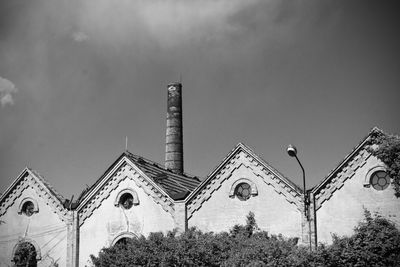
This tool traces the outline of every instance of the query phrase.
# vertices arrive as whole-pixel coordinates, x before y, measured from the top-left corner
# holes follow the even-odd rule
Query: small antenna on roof
[[[125,142],[125,151],[128,151],[128,138],[126,135]]]
[[[182,74],[180,72],[179,77],[179,83],[183,84],[182,83]]]

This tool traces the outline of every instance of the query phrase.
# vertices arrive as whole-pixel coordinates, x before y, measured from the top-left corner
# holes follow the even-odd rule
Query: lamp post
[[[289,145],[287,149],[288,156],[295,157],[300,166],[302,170],[303,178],[303,185],[304,203],[304,215],[307,221],[308,224],[309,222],[309,215],[308,208],[309,204],[306,189],[305,176],[305,172],[304,168],[299,160],[297,156],[297,150],[295,146],[291,145]],[[312,250],[311,237],[311,231],[310,234],[309,238],[310,242],[310,251]],[[310,224],[309,226],[309,231],[310,229]]]

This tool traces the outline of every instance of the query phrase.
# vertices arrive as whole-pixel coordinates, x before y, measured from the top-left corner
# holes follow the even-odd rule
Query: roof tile
[[[166,192],[171,198],[175,200],[179,200],[183,199],[191,192],[196,188],[201,181],[195,176],[189,175],[185,173],[183,174],[178,174],[174,173],[170,170],[166,169],[159,164],[150,160],[144,158],[140,156],[135,155],[129,152],[125,152],[125,154],[130,160],[134,162],[136,166]]]

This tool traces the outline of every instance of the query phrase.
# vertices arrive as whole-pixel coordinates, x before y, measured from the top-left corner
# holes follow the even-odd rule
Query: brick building
[[[184,172],[182,122],[181,83],[168,84],[168,99],[165,164],[161,165],[152,161],[125,151],[109,166],[102,176],[75,201],[65,199],[43,178],[33,170],[26,168],[0,197],[0,266],[11,266],[18,260],[15,256],[20,247],[26,245],[35,255],[37,266],[90,266],[90,254],[97,254],[101,248],[112,245],[126,238],[134,238],[158,231],[164,232],[177,228],[180,232],[194,226],[204,231],[226,231],[235,224],[245,222],[246,215],[251,211],[255,213],[258,226],[272,234],[282,234],[288,237],[298,237],[301,243],[314,245],[318,242],[331,242],[331,233],[342,235],[351,234],[354,226],[361,220],[365,209],[382,214],[400,226],[400,200],[395,197],[390,177],[385,173],[385,165],[367,151],[368,141],[373,133],[381,130],[374,128],[344,159],[321,183],[307,192],[309,205],[304,206],[304,191],[276,170],[244,144],[239,143],[207,177],[200,179]]]

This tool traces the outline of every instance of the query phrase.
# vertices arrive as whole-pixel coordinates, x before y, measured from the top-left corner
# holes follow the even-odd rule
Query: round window
[[[28,217],[33,215],[34,213],[34,209],[35,209],[34,205],[31,201],[27,201],[23,204],[22,208],[22,212],[27,216],[28,216]]]
[[[120,207],[121,206],[125,209],[130,209],[133,205],[133,198],[132,194],[128,193],[123,193],[119,200]]]
[[[383,190],[387,188],[389,186],[390,182],[390,178],[388,174],[384,171],[377,171],[372,174],[370,179],[370,183],[375,190]]]
[[[245,183],[241,183],[236,187],[235,191],[235,195],[241,200],[244,201],[249,199],[251,195],[251,186],[249,184]]]

